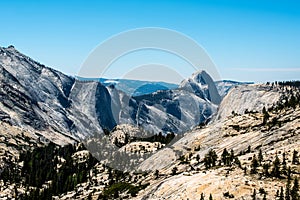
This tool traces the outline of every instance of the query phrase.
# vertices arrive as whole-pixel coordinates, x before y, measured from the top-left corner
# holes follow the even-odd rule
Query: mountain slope
[[[207,195],[212,194],[214,199],[226,199],[225,193],[232,194],[234,199],[252,199],[253,190],[260,191],[261,188],[267,192],[267,199],[274,199],[277,191],[281,186],[285,188],[287,177],[284,171],[283,159],[291,169],[291,177],[299,177],[299,163],[292,163],[292,159],[294,150],[299,152],[300,142],[300,106],[298,101],[297,106],[277,107],[276,103],[268,112],[270,116],[266,123],[264,123],[264,115],[260,112],[256,112],[249,107],[249,111],[246,115],[244,113],[226,116],[222,121],[217,121],[202,128],[194,129],[167,149],[163,149],[146,160],[140,165],[140,169],[153,171],[158,170],[160,175],[151,182],[151,186],[140,192],[136,199],[200,199],[201,193]],[[281,95],[289,96],[290,92],[295,90],[295,88],[287,88],[272,87],[264,85],[251,86],[253,92],[257,89],[258,95],[263,90],[269,95],[268,90],[277,90],[281,92]],[[217,166],[207,169],[204,164],[205,158],[211,149],[215,150],[218,158]],[[241,166],[235,161],[229,165],[223,164],[221,155],[225,148],[229,151],[233,150],[234,154],[239,161]],[[250,173],[252,169],[252,161],[255,153],[257,159],[260,149],[264,157],[257,173]],[[280,178],[273,177],[272,173],[273,163],[277,155],[280,160],[279,166],[281,171]],[[262,166],[265,164],[269,165],[268,176]],[[237,86],[229,95],[234,95],[241,86]],[[263,194],[257,194],[257,198],[262,200]],[[243,109],[247,106],[240,103],[243,108],[237,110]],[[260,102],[260,99],[253,100],[257,103]],[[273,96],[277,98],[277,95],[274,91]],[[243,103],[243,98],[238,99]],[[247,97],[247,93],[241,94]],[[300,94],[298,88],[296,93]]]
[[[223,99],[226,95],[227,95],[231,88],[233,88],[235,86],[241,85],[245,85],[254,84],[254,82],[240,82],[228,80],[223,80],[221,81],[215,81],[215,84],[217,88],[218,92]]]
[[[241,85],[229,91],[228,95],[225,96],[222,102],[219,107],[219,110],[216,117],[218,120],[230,115],[234,112],[234,113],[241,114],[248,111],[260,112],[264,107],[270,107],[279,101],[285,92],[276,87],[273,88],[269,86],[256,84],[252,84],[250,85]]]
[[[51,144],[38,130],[28,131],[10,125],[6,122],[13,123],[27,111],[33,110],[43,117],[43,113],[38,113],[39,109],[29,105],[35,105],[22,85],[3,69],[3,84],[11,90],[2,90],[0,115],[5,122],[0,122],[0,180],[1,185],[0,198],[6,199],[21,198],[67,199],[200,199],[204,193],[206,200],[210,193],[216,200],[227,199],[251,200],[255,189],[256,199],[263,199],[265,194],[267,199],[277,199],[276,194],[282,186],[285,191],[289,176],[294,181],[299,175],[300,167],[299,156],[295,158],[295,152],[300,152],[300,91],[297,87],[273,85],[254,85],[234,87],[223,100],[216,119],[209,124],[199,126],[181,135],[177,135],[170,144],[161,143],[168,138],[161,134],[156,137],[161,140],[153,142],[154,138],[135,138],[136,135],[144,136],[145,132],[131,125],[118,125],[110,134],[106,133],[109,142],[118,142],[120,147],[118,152],[107,152],[105,148],[97,148],[98,152],[104,154],[118,154],[114,162],[122,165],[124,157],[129,163],[136,162],[142,173],[135,171],[123,172],[115,168],[108,167],[106,162],[95,160],[82,144],[60,146]],[[91,82],[75,82],[68,97],[71,103],[66,109],[66,116],[76,124],[70,130],[100,130],[100,123],[115,123],[112,121],[104,122],[114,116],[116,124],[124,120],[133,123],[144,123],[159,127],[155,119],[161,120],[167,117],[173,120],[180,119],[180,116],[194,116],[189,112],[196,108],[189,105],[181,105],[180,97],[186,104],[192,96],[193,101],[209,106],[213,105],[196,95],[184,90],[173,90],[132,98],[112,87],[105,87],[99,83]],[[258,167],[254,170],[254,162],[262,152]],[[116,106],[114,111],[103,107],[111,103]],[[25,152],[22,157],[18,159],[19,152]],[[98,114],[108,113],[107,118]],[[64,143],[68,143],[69,138],[65,137]],[[209,111],[208,107],[200,111]],[[174,123],[173,127],[182,127]],[[53,104],[47,108],[55,108]],[[25,123],[21,118],[19,123]],[[94,109],[95,104],[100,108]],[[215,165],[211,164],[215,158]],[[95,139],[107,139],[103,137]]]
[[[232,121],[232,128],[229,124],[227,128],[222,127],[227,124],[231,122],[230,118],[234,117],[240,121],[254,126],[257,124],[255,123],[250,124],[250,120],[247,121],[247,118],[243,119],[239,119],[239,116],[244,114],[244,112],[247,108],[250,114],[253,113],[261,118],[261,112],[264,105],[268,110],[268,108],[276,105],[288,92],[278,87],[274,87],[263,85],[241,85],[232,89],[230,93],[224,98],[217,112],[216,117],[206,128],[200,131],[206,139],[214,141],[207,145],[208,148],[215,144],[219,144],[223,139],[219,136],[225,134],[221,131],[226,130],[224,131],[228,132],[234,128],[235,123]],[[175,149],[178,150],[178,147],[181,151],[185,152],[188,147],[190,148],[192,143],[194,143],[199,139],[193,138],[198,136],[199,130],[196,129],[191,132],[187,132],[180,140],[173,144],[171,152],[174,151],[169,155],[164,155],[160,153],[155,154],[147,160],[142,163],[139,169],[145,170],[156,169],[153,167],[153,163],[157,163],[157,167],[160,168],[166,167],[159,162],[155,162],[155,160],[164,160],[158,157],[162,156],[170,161],[164,163],[172,163],[172,160],[176,159]],[[232,106],[234,106],[234,114],[231,113]],[[257,123],[262,123],[262,121],[257,120]],[[169,149],[162,151],[171,151]],[[272,98],[273,102],[269,103]],[[252,94],[253,98],[249,98]],[[256,97],[262,97],[260,98],[254,98]],[[258,109],[255,108],[258,106]]]
[[[211,77],[204,71],[199,71],[201,72],[195,72],[192,76],[192,77],[182,81],[178,89],[182,89],[190,92],[195,94],[201,98],[206,99],[217,105],[221,102],[221,98],[213,81]]]
[[[99,82],[93,81],[80,81],[45,66],[33,60],[17,51],[13,46],[6,48],[0,48],[0,63],[1,77],[0,82],[1,86],[0,95],[1,100],[0,105],[0,113],[1,119],[18,126],[34,130],[53,132],[67,136],[74,139],[84,139],[85,137],[100,134],[105,130],[110,130],[118,124],[132,124],[137,125],[150,132],[157,133],[161,131],[165,133],[169,132],[180,133],[190,129],[200,123],[207,121],[215,112],[220,98],[216,92],[216,88],[209,75],[204,72],[195,73],[190,81],[192,86],[197,86],[196,90],[190,90],[188,86],[173,90],[164,90],[141,96],[132,97],[119,90],[112,85],[106,87]]]
[[[50,127],[52,131],[66,133],[71,131],[70,126],[72,123],[67,116],[67,112],[66,110],[70,105],[69,99],[70,90],[75,80],[55,70],[46,67],[34,61],[28,57],[20,53],[13,47],[7,48],[0,48],[0,63],[1,77],[0,81],[1,87],[1,110],[9,115],[7,119],[11,124],[39,130],[46,130]]]

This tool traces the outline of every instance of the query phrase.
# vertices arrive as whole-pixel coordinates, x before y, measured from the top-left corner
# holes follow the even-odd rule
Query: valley
[[[196,72],[177,87],[136,96],[131,96],[111,85],[106,86],[97,81],[80,81],[43,65],[20,53],[14,47],[0,48],[0,161],[0,199],[210,199],[240,199],[299,199],[299,186],[297,187],[300,171],[299,153],[300,149],[300,93],[299,82],[295,81],[259,84],[231,82],[227,81],[215,83],[205,71]]]

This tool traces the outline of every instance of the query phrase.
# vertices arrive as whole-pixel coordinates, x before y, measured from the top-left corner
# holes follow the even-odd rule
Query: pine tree
[[[222,161],[224,165],[228,165],[229,161],[229,154],[226,148],[223,150],[223,152],[221,156]]]
[[[279,199],[279,190],[277,190],[276,193],[275,197],[278,197]]]
[[[269,172],[270,165],[268,163],[264,163],[266,164],[263,164],[263,168],[265,176],[268,177],[270,175]]]
[[[291,180],[292,179],[288,178],[286,186],[285,196],[285,200],[290,200],[290,192],[291,184]]]
[[[283,157],[282,166],[282,170],[281,170],[284,175],[287,175],[287,169],[286,156],[285,152],[283,152]]]
[[[256,200],[256,189],[254,189],[252,196],[252,200]]]
[[[249,173],[254,174],[258,173],[257,172],[257,168],[259,165],[258,161],[257,160],[255,153],[252,159],[251,166],[251,172]]]
[[[243,169],[244,171],[244,175],[247,175],[247,169],[245,165]]]
[[[267,200],[266,195],[267,194],[264,194],[263,199],[263,200]]]
[[[204,198],[204,194],[202,192],[201,195],[200,200],[206,200]]]
[[[251,153],[251,146],[249,145],[247,149],[247,153]]]
[[[289,165],[287,172],[287,179],[290,180],[291,180],[291,167]]]
[[[209,200],[213,200],[212,194],[210,194],[209,199]]]
[[[157,179],[159,176],[159,170],[155,170],[154,177],[155,175],[155,179]]]
[[[263,115],[263,124],[265,125],[270,117],[269,113],[267,112],[265,107],[264,106],[262,111]]]
[[[172,170],[172,175],[176,175],[177,171],[177,167],[174,167]]]
[[[233,149],[231,149],[229,160],[230,160],[230,164],[234,161],[235,157]]]
[[[281,173],[280,170],[280,161],[278,157],[278,156],[277,154],[273,163],[272,173],[271,171],[271,173],[273,177],[280,178]]]
[[[236,156],[234,159],[234,163],[240,168],[242,168],[241,163],[238,157]]]
[[[212,167],[216,166],[216,162],[218,158],[218,157],[215,151],[211,149],[205,156],[204,160],[204,164],[207,169],[210,169],[208,168]]]
[[[280,193],[279,200],[284,200],[284,192],[283,187],[280,187]]]
[[[293,186],[290,193],[291,193],[291,199],[294,200],[299,200],[299,192],[298,194],[299,190],[299,185],[298,178],[295,178],[293,184]]]
[[[293,108],[294,110],[296,108],[296,104],[297,102],[295,97],[292,93],[292,95],[289,102],[289,106]]]
[[[204,158],[204,164],[206,169],[209,169],[211,166],[211,160],[209,156],[209,154],[206,154]]]
[[[292,164],[296,164],[294,165],[299,164],[298,153],[296,150],[293,151]]]
[[[258,156],[258,160],[260,165],[262,164],[263,158],[262,150],[260,148]]]
[[[212,151],[211,149],[210,154],[212,161],[212,165],[213,167],[216,166],[216,163],[218,159],[218,157],[215,151],[213,149]]]

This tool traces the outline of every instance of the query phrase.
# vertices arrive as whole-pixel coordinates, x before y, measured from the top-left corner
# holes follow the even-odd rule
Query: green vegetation
[[[298,178],[295,178],[293,184],[293,186],[290,193],[291,195],[291,199],[294,200],[299,200],[299,185]]]
[[[119,148],[129,143],[134,142],[140,141],[149,142],[159,142],[163,144],[168,144],[175,138],[175,134],[174,133],[162,134],[160,131],[159,134],[156,134],[150,137],[141,138],[139,137],[131,137],[127,134],[125,134],[125,139],[124,143],[119,142],[117,141],[119,140],[115,139],[114,144]]]
[[[91,182],[91,174],[95,169],[94,167],[99,163],[91,154],[86,151],[85,147],[81,144],[68,145],[61,147],[49,142],[48,145],[36,148],[34,150],[21,152],[20,159],[14,162],[8,162],[9,166],[5,168],[1,174],[1,178],[5,184],[15,184],[15,195],[17,199],[28,200],[37,200],[42,199],[49,200],[53,197],[71,191],[76,191],[77,184]],[[147,185],[137,185],[127,181],[132,179],[130,174],[112,169],[104,165],[102,165],[104,169],[100,173],[108,173],[108,182],[104,184],[106,187],[104,192],[99,196],[105,199],[110,198],[116,198],[121,192],[125,192],[134,197],[138,191],[146,187]],[[24,186],[26,190],[24,194],[18,193],[17,187]],[[21,168],[19,164],[21,162],[24,164]],[[87,199],[91,198],[91,194]]]
[[[212,148],[208,153],[208,154],[205,155],[204,162],[205,167],[208,169],[212,167],[216,166],[216,163],[218,159],[218,157],[216,153]]]
[[[99,196],[100,199],[114,198],[118,197],[120,193],[126,192],[130,194],[133,197],[135,197],[139,191],[147,187],[148,185],[149,184],[143,185],[135,186],[126,182],[117,182],[119,183],[115,183],[110,186],[103,191],[102,195]]]
[[[254,189],[253,192],[252,196],[252,200],[256,200],[256,189]]]
[[[267,112],[265,107],[264,106],[262,111],[263,115],[263,125],[265,125],[269,119],[270,117],[269,113]]]
[[[259,165],[259,163],[257,159],[255,153],[252,159],[251,165],[251,169],[250,173],[252,174],[256,174],[257,173],[257,169]]]
[[[298,152],[295,150],[293,151],[292,164],[297,165],[295,164],[299,164]]]
[[[281,176],[280,163],[280,161],[277,154],[275,157],[275,159],[273,163],[273,167],[271,173],[271,174],[273,177],[280,178]]]

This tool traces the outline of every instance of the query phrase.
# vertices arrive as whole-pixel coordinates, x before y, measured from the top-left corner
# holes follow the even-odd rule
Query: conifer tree
[[[286,186],[285,196],[285,200],[290,200],[290,192],[291,188],[290,190],[291,186],[291,180],[292,179],[288,178]]]
[[[287,169],[286,156],[285,152],[283,152],[283,157],[282,166],[282,170],[281,170],[284,175],[287,175]]]
[[[207,169],[210,169],[208,168],[212,167],[216,166],[216,164],[218,157],[215,151],[211,149],[205,156],[204,160],[204,164]]]
[[[271,173],[273,177],[280,178],[281,173],[280,170],[280,161],[278,157],[278,156],[277,154],[273,163],[272,173],[271,171]]]
[[[258,173],[257,172],[257,168],[259,165],[258,161],[257,160],[255,153],[252,159],[251,166],[251,172],[249,173],[254,174]]]
[[[159,170],[155,170],[154,177],[155,175],[155,179],[157,179],[159,176]]]
[[[210,154],[212,161],[212,166],[216,166],[216,163],[218,159],[218,157],[215,151],[213,149],[212,151],[211,149]]]
[[[199,153],[198,155],[197,153],[196,158],[196,159],[199,164],[200,158]]]
[[[233,149],[231,149],[230,156],[229,161],[230,159],[230,163],[232,163],[234,161],[235,157]]]
[[[228,165],[229,161],[229,154],[226,148],[223,150],[223,152],[221,156],[222,161],[224,165]]]
[[[174,167],[172,170],[172,175],[176,175],[177,171],[177,167]]]
[[[206,200],[204,198],[204,194],[202,192],[201,195],[200,200]]]
[[[242,168],[241,163],[238,157],[236,156],[234,159],[234,163],[240,168]]]
[[[243,169],[244,171],[244,175],[247,175],[247,169],[245,165]]]
[[[270,176],[269,170],[270,166],[268,163],[264,163],[266,164],[263,164],[264,175],[267,177]]]
[[[299,164],[298,153],[295,149],[293,152],[292,163],[293,164]]]
[[[289,165],[287,172],[287,179],[290,180],[291,180],[291,167]]]
[[[270,117],[270,116],[265,107],[264,106],[262,111],[263,115],[263,124],[265,125]]]
[[[209,169],[211,166],[211,160],[209,156],[209,154],[206,154],[204,158],[204,164],[206,169]]]
[[[291,193],[291,199],[294,200],[299,200],[299,185],[298,178],[295,178],[293,184],[293,186],[290,193]]]
[[[249,145],[247,149],[247,153],[251,153],[251,146]]]
[[[284,192],[283,187],[280,187],[280,191],[279,200],[284,200]]]
[[[263,158],[262,150],[260,148],[258,156],[258,160],[260,165],[262,164]]]
[[[263,199],[263,200],[267,200],[266,195],[267,194],[264,194]]]
[[[256,189],[254,189],[252,196],[252,200],[256,200]]]
[[[274,196],[279,198],[279,190],[276,190],[276,195]]]

